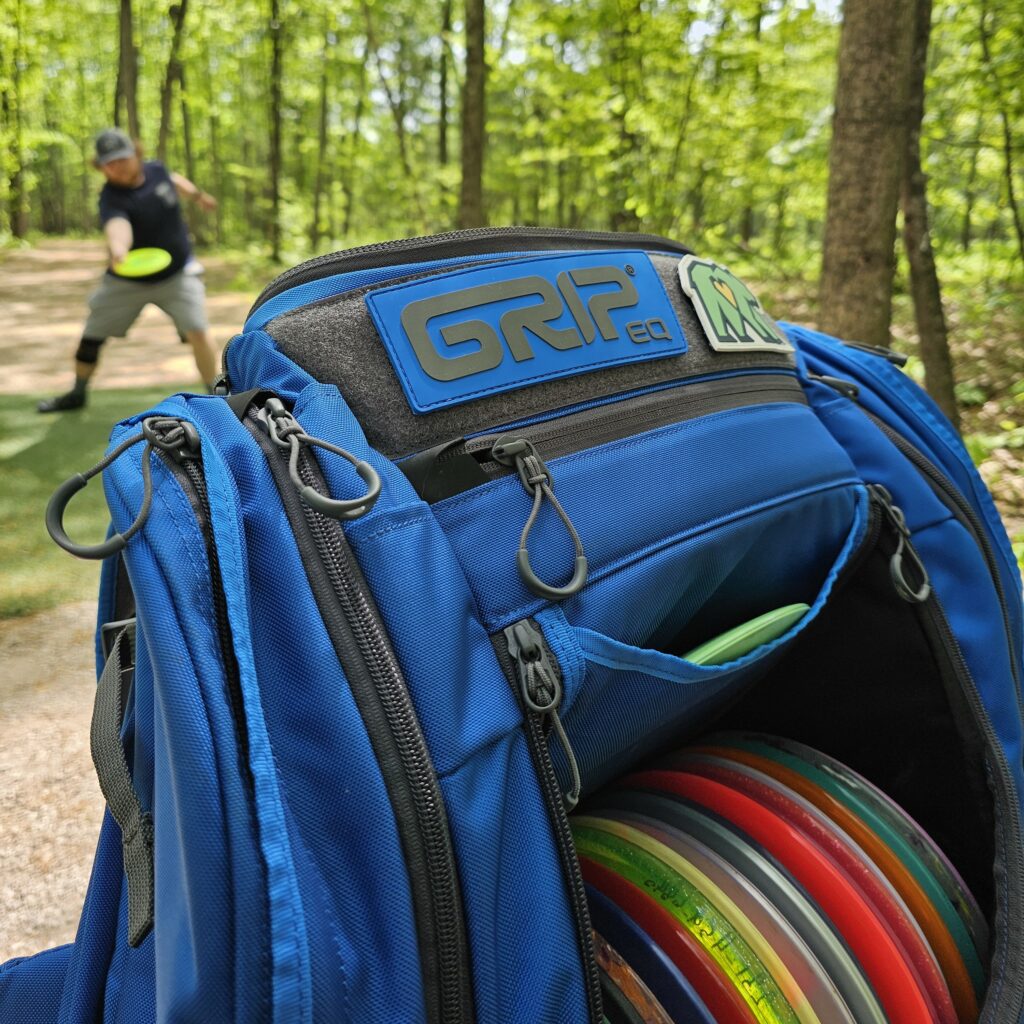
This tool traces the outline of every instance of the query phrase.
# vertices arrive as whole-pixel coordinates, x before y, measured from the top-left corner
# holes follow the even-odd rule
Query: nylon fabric
[[[937,834],[979,888],[995,938],[984,1020],[1024,1024],[1024,839],[1024,733],[1010,660],[1021,653],[1020,580],[992,502],[958,439],[920,390],[885,362],[820,334],[787,324],[794,355],[714,353],[678,285],[676,257],[652,258],[689,343],[687,354],[620,372],[600,370],[417,418],[403,399],[365,308],[367,288],[517,254],[483,255],[363,270],[292,288],[256,309],[225,355],[233,392],[258,388],[279,395],[307,434],[343,448],[379,473],[383,490],[371,511],[340,526],[366,583],[355,599],[380,620],[401,677],[366,674],[353,655],[348,678],[316,595],[331,592],[302,518],[297,539],[260,440],[219,396],[176,395],[113,429],[111,450],[150,414],[185,419],[198,430],[206,506],[163,458],[132,447],[103,476],[114,531],[128,528],[142,502],[141,458],[152,462],[152,514],[122,555],[137,603],[137,663],[120,734],[134,787],[154,822],[155,928],[132,949],[120,830],[105,813],[75,943],[0,966],[0,1021],[73,1024],[199,1021],[424,1024],[440,984],[421,936],[439,934],[424,907],[460,914],[475,1024],[580,1024],[588,1019],[587,971],[553,815],[528,744],[503,628],[532,616],[563,676],[560,715],[589,793],[705,729],[770,726],[849,759]],[[511,473],[432,505],[424,502],[392,459],[442,441],[583,408],[655,389],[679,400],[680,422],[595,446],[582,431],[579,450],[546,461],[554,492],[579,535],[590,566],[585,588],[557,604],[535,597],[520,579],[515,556],[533,498]],[[687,381],[769,370],[798,375],[808,402],[768,402],[687,418]],[[950,477],[991,537],[1010,614],[1010,644],[988,566],[972,535],[865,411],[874,412]],[[811,608],[786,634],[723,666],[694,666],[682,657],[695,646],[764,612],[798,601]],[[910,605],[893,589],[889,560],[898,540],[865,485],[884,485],[902,511],[953,636],[944,635],[936,604]],[[533,570],[556,586],[569,578],[575,552],[565,525],[546,498],[527,544]],[[396,744],[372,703],[379,698],[423,736],[427,756],[378,758]],[[367,488],[346,458],[314,448],[330,497],[355,498]],[[458,898],[424,897],[421,848],[451,856]],[[436,783],[443,805],[436,816],[405,803],[407,771]],[[101,573],[98,625],[115,616],[116,558]],[[861,388],[855,402],[808,376],[849,377]],[[562,789],[570,777],[561,743],[547,738]]]
[[[574,929],[553,841],[538,843],[537,836],[552,834],[521,729],[521,717],[511,689],[501,670],[451,546],[428,507],[417,497],[401,471],[369,447],[360,427],[333,386],[313,385],[300,394],[294,412],[307,431],[370,461],[384,479],[382,495],[370,513],[344,527],[375,598],[420,719],[447,806],[473,956],[473,977],[478,1021],[533,1020],[568,1024],[586,1019],[586,1005]],[[335,497],[352,496],[360,483],[343,459],[316,455]],[[442,628],[441,623],[460,621],[461,629]]]
[[[519,252],[507,252],[470,257],[464,256],[438,260],[400,264],[326,276],[311,282],[288,289],[264,303],[250,314],[243,327],[243,332],[263,329],[272,320],[294,309],[314,304],[341,293],[409,276],[458,265],[516,258],[536,254]]]
[[[847,458],[803,406],[782,403],[743,408],[669,426],[586,452],[553,459],[549,464],[554,490],[580,536],[589,565],[588,587],[569,602],[586,601],[599,580],[651,555],[655,549],[672,545],[762,507],[783,503],[817,491],[848,487],[858,481]],[[519,578],[515,560],[520,532],[532,505],[517,476],[505,476],[432,506],[466,572],[487,628],[492,632],[535,612],[542,605]],[[572,565],[573,547],[564,525],[546,501],[527,542],[534,570],[545,580],[564,582]]]
[[[997,551],[1006,591],[1015,595],[1021,591],[1021,573],[1003,524],[990,493],[951,424],[928,394],[916,385],[886,359],[843,344],[840,340],[818,332],[788,324],[782,324],[791,339],[800,343],[809,371],[851,377],[860,385],[860,403],[903,435],[943,471],[976,508]],[[1015,632],[1017,648],[1024,663],[1024,630],[1019,602],[1010,600],[1008,609]]]
[[[585,607],[568,603],[537,616],[560,665],[583,665],[565,678],[562,718],[578,761],[585,795],[627,771],[639,759],[652,752],[674,746],[705,728],[733,695],[749,687],[772,667],[829,602],[837,576],[863,542],[867,526],[867,497],[863,492],[815,509],[810,500],[725,527],[722,531],[681,546],[671,557],[649,563],[643,576],[609,577],[599,606],[595,594]],[[736,553],[735,563],[721,565],[711,587],[726,606],[740,608],[735,618],[748,618],[751,609],[780,606],[800,597],[811,608],[788,632],[741,658],[722,666],[696,666],[679,656],[691,643],[679,640],[682,600],[672,606],[671,632],[653,620],[636,596],[668,592],[665,606],[673,605],[671,595],[690,588],[694,564],[711,550]],[[772,584],[788,576],[804,586],[782,596]],[[564,785],[569,778],[560,747],[552,748]],[[801,537],[804,544],[773,543],[772,532],[792,538]],[[712,597],[702,589],[695,597],[696,607],[708,607]],[[750,603],[746,608],[737,598],[737,588]],[[600,629],[581,624],[600,621]]]

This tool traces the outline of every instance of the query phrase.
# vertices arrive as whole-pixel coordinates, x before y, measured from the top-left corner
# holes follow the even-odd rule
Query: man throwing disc
[[[60,412],[84,406],[88,383],[97,366],[101,346],[108,337],[123,337],[149,302],[159,307],[172,319],[180,335],[191,345],[199,372],[208,386],[217,374],[217,354],[208,335],[205,308],[205,290],[199,275],[185,271],[192,257],[187,228],[181,213],[179,193],[206,210],[215,209],[216,201],[183,176],[169,172],[160,161],[142,161],[140,148],[122,131],[112,127],[96,137],[94,164],[107,179],[99,198],[99,210],[109,255],[109,267],[89,300],[89,313],[75,357],[75,383],[70,392],[39,402],[39,412]],[[128,254],[144,249],[137,259]]]

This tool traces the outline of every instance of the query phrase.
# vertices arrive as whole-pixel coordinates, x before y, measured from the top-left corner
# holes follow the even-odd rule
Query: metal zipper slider
[[[523,487],[534,499],[532,509],[522,532],[516,558],[521,577],[529,590],[540,597],[556,600],[571,596],[579,591],[586,581],[588,566],[579,536],[553,491],[553,482],[550,472],[531,442],[526,437],[495,441],[491,449],[491,457],[499,463],[516,469]],[[531,568],[527,546],[527,538],[535,522],[545,495],[549,499],[568,530],[576,551],[574,574],[569,583],[562,587],[555,587],[540,580]]]
[[[278,397],[270,397],[257,415],[275,445],[289,451],[289,474],[302,500],[317,512],[335,520],[354,520],[368,513],[381,493],[381,479],[370,464],[358,458],[347,451],[324,440],[310,436]],[[301,479],[298,468],[299,452],[304,445],[308,447],[320,447],[347,460],[367,486],[366,493],[355,499],[334,499],[321,494]]]
[[[901,508],[894,504],[890,492],[881,484],[869,484],[868,489],[872,497],[880,506],[885,516],[885,520],[897,537],[897,548],[890,561],[890,575],[896,590],[900,597],[910,603],[922,603],[928,600],[931,593],[931,586],[928,572],[912,544],[910,531],[906,524],[905,516]],[[912,565],[912,575],[921,581],[915,586],[908,578],[904,558]]]
[[[521,699],[528,711],[548,720],[564,751],[572,779],[570,791],[561,795],[567,811],[573,810],[578,803],[581,787],[581,779],[577,761],[558,713],[563,693],[560,668],[549,656],[542,634],[527,620],[521,620],[504,630],[509,652],[515,664]]]

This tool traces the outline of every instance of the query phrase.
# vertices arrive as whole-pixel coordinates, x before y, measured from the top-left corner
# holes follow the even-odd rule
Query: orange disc
[[[687,749],[730,759],[761,771],[805,798],[835,822],[868,854],[906,903],[923,932],[942,971],[961,1024],[975,1024],[979,1015],[977,1000],[966,966],[953,938],[933,904],[899,858],[858,816],[815,783],[792,768],[747,750],[725,746],[703,745]]]

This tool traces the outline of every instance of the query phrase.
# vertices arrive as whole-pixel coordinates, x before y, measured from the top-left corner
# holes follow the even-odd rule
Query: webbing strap
[[[125,626],[117,635],[98,682],[91,726],[91,751],[101,790],[113,816],[122,832],[123,859],[128,889],[128,941],[133,947],[140,944],[152,926],[154,914],[153,817],[143,811],[131,778],[120,737],[123,715],[123,696],[122,649],[127,643],[129,655],[134,644],[135,624]]]

